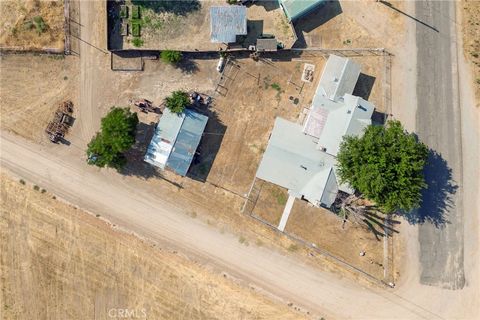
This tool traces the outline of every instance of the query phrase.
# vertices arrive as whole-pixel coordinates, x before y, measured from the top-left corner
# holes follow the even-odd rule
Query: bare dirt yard
[[[20,50],[45,49],[52,49],[63,50],[64,46],[64,9],[63,0],[4,0],[0,2],[0,47],[13,48]]]
[[[464,52],[467,60],[471,62],[473,73],[474,85],[477,102],[477,107],[480,106],[480,88],[480,1],[464,0],[459,3],[462,9],[463,37]]]
[[[174,252],[154,246],[135,237],[115,230],[105,222],[57,199],[46,191],[35,186],[21,183],[2,172],[1,176],[0,255],[0,309],[0,318],[8,319],[106,319],[127,309],[141,319],[276,319],[299,319],[304,318],[285,305],[276,304],[260,294],[239,285],[234,280],[208,270],[198,263]]]
[[[383,217],[379,216],[371,222],[371,228],[355,223],[351,219],[344,223],[342,217],[326,209],[314,207],[307,202],[296,199],[290,214],[284,232],[315,246],[356,267],[380,279],[384,279],[384,242]],[[256,180],[256,187],[261,188],[259,195],[251,214],[276,228],[279,224],[288,196],[287,190],[267,182]],[[291,246],[289,250],[296,250],[297,246]],[[362,251],[366,254],[361,255]]]

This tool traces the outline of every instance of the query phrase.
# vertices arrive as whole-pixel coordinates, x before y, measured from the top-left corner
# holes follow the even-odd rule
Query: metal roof
[[[232,43],[236,42],[236,35],[247,35],[247,11],[245,6],[230,5],[228,6],[214,6],[210,7],[211,31],[211,42],[218,43]]]
[[[280,5],[282,6],[285,13],[289,21],[295,20],[310,12],[311,11],[321,4],[325,2],[325,0],[279,0]]]
[[[321,108],[328,110],[328,116],[326,120],[321,134],[318,138],[318,147],[326,149],[324,151],[334,156],[336,156],[340,148],[341,143],[343,140],[343,136],[361,136],[366,127],[371,124],[371,118],[375,107],[367,101],[359,97],[347,94],[343,97],[343,101],[332,104],[325,101],[327,103],[312,106],[312,109]],[[320,97],[317,101],[321,101]]]
[[[334,169],[336,158],[316,148],[317,144],[315,138],[305,135],[302,131],[302,126],[281,118],[276,118],[273,130],[268,145],[256,174],[258,178],[270,182],[288,189],[290,194],[298,198],[305,198],[310,202],[318,206],[322,204],[329,208],[334,201],[338,192],[338,187]]]
[[[329,56],[318,85],[316,95],[322,95],[331,100],[336,101],[344,95],[347,94],[352,94],[359,76],[360,74],[360,65],[359,65],[350,59],[333,55]]]
[[[167,168],[182,176],[186,175],[190,166],[208,120],[208,117],[200,114],[189,109],[185,109],[183,113],[178,115],[171,112],[166,108],[158,124],[144,158],[145,161],[162,169]]]

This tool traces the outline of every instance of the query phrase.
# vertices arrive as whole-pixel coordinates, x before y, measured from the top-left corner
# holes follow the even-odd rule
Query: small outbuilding
[[[236,42],[236,37],[240,35],[247,35],[247,10],[245,6],[231,5],[227,6],[212,6],[210,9],[211,31],[211,42],[216,43],[223,43],[227,44]]]
[[[268,52],[277,51],[278,45],[278,43],[276,39],[274,38],[258,38],[256,44],[256,51],[263,52]]]
[[[172,113],[166,108],[157,126],[153,137],[148,147],[144,160],[149,163],[163,170],[168,169],[182,176],[186,176],[208,121],[208,117],[186,108],[183,113],[179,114]]]

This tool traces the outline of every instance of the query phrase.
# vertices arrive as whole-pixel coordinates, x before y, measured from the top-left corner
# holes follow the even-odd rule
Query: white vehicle
[[[222,72],[222,71],[224,67],[225,61],[225,57],[221,56],[217,65],[217,70],[218,72]]]

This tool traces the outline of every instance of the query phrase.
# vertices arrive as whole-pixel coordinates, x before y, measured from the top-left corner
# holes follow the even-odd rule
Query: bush
[[[140,17],[140,12],[139,7],[134,5],[133,7],[132,5],[132,11],[131,16],[132,14],[132,19],[139,19]]]
[[[140,31],[141,27],[139,23],[132,23],[132,35],[135,37],[139,37],[140,35]]]
[[[120,17],[125,18],[129,17],[128,16],[128,7],[124,5],[121,5],[120,12]]]
[[[38,185],[34,185],[33,188],[35,191],[39,191],[39,189],[40,189]]]
[[[143,45],[144,41],[140,38],[136,37],[132,40],[133,46],[138,47],[144,46]]]
[[[22,179],[19,180],[20,184],[24,185],[27,183]]]
[[[173,113],[179,114],[183,112],[186,107],[190,104],[190,98],[186,92],[182,91],[174,91],[171,96],[166,98],[165,100],[166,104],[166,107]]]
[[[161,60],[167,63],[175,64],[179,62],[181,60],[182,56],[181,52],[172,50],[165,50],[161,52]]]
[[[44,32],[47,28],[47,26],[44,21],[42,17],[41,16],[37,16],[33,18],[33,24],[35,27],[38,34],[40,34]]]
[[[281,91],[281,86],[277,83],[273,83],[272,85],[271,83],[271,88],[275,89],[273,90]]]

